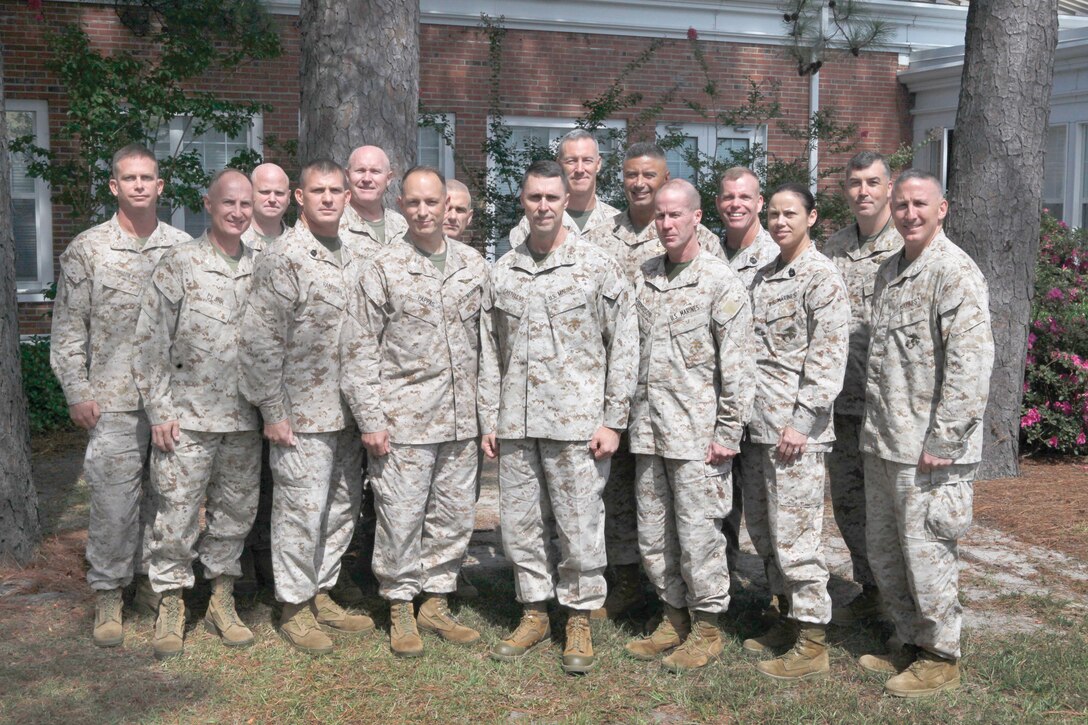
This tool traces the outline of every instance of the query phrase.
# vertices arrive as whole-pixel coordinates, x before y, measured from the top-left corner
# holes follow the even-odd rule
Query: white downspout
[[[809,164],[810,190],[814,195],[817,190],[817,185],[819,162],[819,143],[818,138],[812,138]],[[811,129],[812,120],[820,109],[819,70],[810,76],[810,101],[808,121]],[[826,37],[828,21],[828,6],[822,5],[820,12],[820,38]]]

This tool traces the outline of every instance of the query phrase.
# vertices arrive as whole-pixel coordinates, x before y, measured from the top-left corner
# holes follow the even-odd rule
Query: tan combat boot
[[[765,619],[771,619],[772,623],[769,629],[760,636],[744,640],[742,647],[746,652],[757,654],[771,653],[789,648],[796,642],[797,636],[796,629],[792,620],[788,618],[789,606],[788,599],[783,596],[776,597],[777,606],[773,605],[764,616]],[[777,612],[777,616],[773,616],[771,612]]]
[[[590,626],[589,611],[570,610],[566,630],[566,644],[562,659],[562,669],[568,674],[585,674],[594,668],[595,664]]]
[[[776,680],[791,681],[821,677],[829,672],[829,657],[826,641],[826,626],[807,623],[797,623],[797,641],[790,651],[778,658],[757,663],[756,668],[762,674]]]
[[[606,618],[613,619],[620,617],[643,603],[643,595],[639,573],[639,567],[636,563],[629,565],[618,565],[613,568],[613,581],[609,588],[603,607],[594,610],[590,613],[590,617],[595,620],[601,620]]]
[[[338,631],[356,633],[367,633],[375,629],[375,623],[371,617],[361,614],[349,613],[337,604],[327,593],[319,592],[314,599],[314,614],[317,622],[321,625]]]
[[[903,672],[917,659],[918,651],[916,647],[909,645],[903,645],[884,654],[868,654],[860,656],[858,663],[862,669],[875,674],[888,674],[893,675]]]
[[[254,643],[255,638],[251,630],[247,628],[238,615],[236,609],[234,595],[235,578],[227,575],[221,575],[212,580],[212,592],[204,618],[205,627],[210,633],[218,635],[225,646],[232,647],[248,647]]]
[[[864,586],[862,592],[847,605],[840,607],[836,607],[832,609],[831,623],[838,625],[849,625],[879,619],[882,613],[879,592],[875,586]]]
[[[960,685],[960,670],[958,661],[944,658],[925,650],[920,650],[918,658],[903,672],[889,679],[885,684],[885,692],[896,697],[913,698],[927,697],[944,690],[957,689]]]
[[[162,660],[180,655],[183,651],[185,620],[185,608],[181,589],[173,589],[162,593],[152,641],[154,655],[156,659]]]
[[[424,646],[418,631],[411,601],[400,601],[392,600],[390,604],[390,646],[394,655],[398,657],[422,657]]]
[[[703,667],[713,661],[719,659],[724,647],[717,622],[718,618],[717,613],[693,610],[691,614],[691,632],[682,645],[674,652],[662,660],[662,667],[673,672],[685,672]]]
[[[458,644],[470,644],[480,640],[479,632],[458,622],[449,610],[446,596],[442,594],[425,594],[423,602],[419,608],[416,620],[419,628],[436,634],[446,641]]]
[[[331,652],[334,648],[332,640],[321,630],[314,617],[312,609],[312,599],[296,604],[284,603],[281,615],[280,635],[288,644],[301,651],[311,655],[321,655]]]
[[[674,608],[666,603],[664,607],[664,613],[656,629],[647,637],[627,643],[624,648],[630,656],[638,660],[649,661],[680,646],[691,630],[691,624],[687,610]]]
[[[93,631],[93,641],[96,646],[103,647],[113,647],[121,645],[123,641],[122,612],[122,592],[120,588],[106,590],[100,590],[96,591],[95,620]]]
[[[524,606],[523,614],[518,626],[511,635],[495,645],[490,654],[491,659],[501,661],[513,661],[519,659],[538,647],[544,645],[550,641],[550,624],[545,602],[529,603]]]
[[[155,617],[158,613],[161,595],[154,591],[147,575],[137,575],[136,580],[136,587],[132,602],[132,609],[137,615],[151,617]]]

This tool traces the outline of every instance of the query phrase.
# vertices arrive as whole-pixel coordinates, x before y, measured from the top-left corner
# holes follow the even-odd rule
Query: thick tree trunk
[[[8,135],[4,110],[2,53],[0,53],[0,412],[0,486],[0,560],[11,557],[21,564],[27,563],[35,551],[41,535],[36,494],[31,474],[29,428],[21,374],[15,270],[15,249],[12,228],[12,210],[10,192],[10,163],[7,139]]]
[[[1058,28],[1057,0],[992,0],[969,4],[964,64],[951,163],[952,177],[949,192],[948,235],[973,257],[988,280],[996,355],[985,422],[985,439],[980,478],[1018,476],[1019,421],[1040,223],[1043,168]]]
[[[417,146],[419,78],[419,0],[302,0],[300,10],[300,77],[301,101],[299,150],[302,163],[324,156],[345,164],[352,149],[362,145],[377,145],[387,152],[396,175],[390,196],[399,185],[399,176],[415,163]]]

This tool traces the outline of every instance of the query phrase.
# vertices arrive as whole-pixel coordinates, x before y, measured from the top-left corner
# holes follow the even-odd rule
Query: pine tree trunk
[[[390,197],[399,186],[399,177],[415,163],[417,146],[419,78],[419,0],[302,0],[300,10],[300,161],[304,163],[323,156],[345,164],[352,149],[362,145],[376,145],[386,150],[396,175],[389,193]]]
[[[1019,421],[1040,224],[1043,169],[1058,28],[1057,0],[991,0],[971,3],[968,10],[964,65],[952,154],[948,235],[972,256],[988,280],[996,355],[985,422],[985,439],[980,479],[1018,476]]]
[[[12,228],[12,209],[10,191],[10,163],[7,140],[8,136],[3,99],[3,80],[2,53],[0,53],[0,412],[0,475],[0,561],[10,557],[20,564],[26,564],[33,555],[41,535],[36,492],[31,473],[29,427],[21,374],[15,269],[15,249]]]

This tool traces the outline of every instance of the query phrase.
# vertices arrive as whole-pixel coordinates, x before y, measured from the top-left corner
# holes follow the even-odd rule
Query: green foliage
[[[125,51],[103,54],[93,47],[86,32],[77,25],[62,26],[50,34],[47,67],[58,76],[67,94],[69,109],[57,137],[76,144],[76,154],[58,153],[35,146],[29,136],[14,140],[12,150],[26,155],[29,174],[49,182],[54,200],[70,207],[78,222],[91,224],[110,215],[115,207],[108,186],[112,153],[128,143],[140,143],[152,149],[172,118],[186,119],[185,141],[160,162],[160,174],[166,183],[162,202],[172,210],[182,206],[196,210],[201,207],[201,193],[209,178],[196,151],[186,146],[192,139],[212,130],[235,136],[247,130],[252,117],[269,108],[257,102],[227,102],[211,94],[189,90],[188,82],[214,70],[229,70],[249,59],[273,58],[280,53],[279,37],[259,0],[145,0],[135,3],[117,1],[118,16],[130,31],[147,42],[148,51]],[[253,151],[244,151],[228,163],[246,171],[261,160]]]
[[[1088,292],[1088,229],[1072,229],[1044,213],[1041,228],[1040,248],[1037,267],[1031,326],[1029,336],[1021,420],[1022,437],[1027,449],[1088,455]]]
[[[62,389],[50,366],[50,343],[48,338],[34,337],[20,345],[23,389],[27,399],[30,429],[32,433],[41,433],[70,427],[68,408]]]

